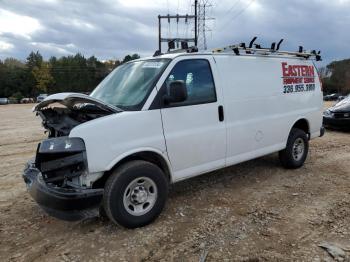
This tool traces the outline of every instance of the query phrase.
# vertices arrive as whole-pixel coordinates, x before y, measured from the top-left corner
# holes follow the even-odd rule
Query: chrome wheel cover
[[[123,201],[124,207],[128,213],[134,216],[140,216],[145,214],[149,212],[154,206],[156,202],[158,194],[157,187],[153,180],[147,177],[139,177],[130,182],[126,188],[123,195]]]
[[[294,142],[292,150],[292,155],[295,161],[300,161],[302,158],[304,154],[305,148],[305,143],[303,139],[301,138],[297,138]]]

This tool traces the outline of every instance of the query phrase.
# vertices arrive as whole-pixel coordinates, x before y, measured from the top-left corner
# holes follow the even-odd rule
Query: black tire
[[[165,205],[168,193],[168,180],[162,170],[157,166],[149,162],[138,160],[128,162],[117,168],[111,175],[106,182],[103,199],[103,203],[104,209],[107,215],[112,222],[119,224],[127,228],[135,228],[144,226],[149,224],[157,218],[163,209]],[[140,215],[136,215],[130,214],[131,210],[124,203],[124,194],[128,194],[126,190],[136,180],[138,184],[137,179],[143,177],[150,180],[155,184],[156,197],[152,198],[156,200],[152,202],[153,207],[144,214]],[[131,194],[128,199],[132,202]]]
[[[307,134],[302,130],[297,128],[292,128],[288,138],[287,145],[285,149],[280,151],[279,154],[279,158],[282,165],[284,167],[288,169],[293,169],[300,168],[304,163],[307,157],[309,146]],[[296,143],[296,141],[302,141],[300,140],[301,138],[304,143],[304,149],[302,154],[299,160],[299,158],[296,159],[293,154],[294,152],[294,143]]]
[[[109,219],[104,208],[103,203],[99,208],[99,216],[101,220],[107,220]]]

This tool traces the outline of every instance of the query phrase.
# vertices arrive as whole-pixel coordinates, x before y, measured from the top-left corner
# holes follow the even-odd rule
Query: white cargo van
[[[282,165],[287,168],[297,168],[302,166],[308,154],[309,140],[323,135],[322,118],[322,90],[316,69],[311,59],[313,52],[308,55],[278,52],[240,52],[234,51],[207,53],[173,53],[132,61],[118,67],[97,86],[90,96],[71,93],[62,93],[49,96],[33,109],[43,118],[43,125],[48,131],[49,137],[38,145],[35,159],[28,162],[23,176],[31,195],[46,212],[58,218],[76,220],[101,210],[114,222],[130,228],[142,226],[152,222],[161,212],[166,202],[169,184],[265,155],[278,152]]]

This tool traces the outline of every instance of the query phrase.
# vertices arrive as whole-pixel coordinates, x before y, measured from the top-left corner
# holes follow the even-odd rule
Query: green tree
[[[138,54],[126,55],[123,60],[116,60],[100,61],[94,56],[87,58],[80,54],[58,57],[52,57],[46,62],[38,51],[32,51],[28,56],[24,62],[14,58],[8,58],[0,62],[0,97],[9,97],[14,95],[18,98],[22,97],[33,97],[42,92],[54,93],[63,92],[90,92],[116,67],[125,62],[140,58]]]
[[[22,90],[22,94],[26,94],[28,96],[35,96],[39,93],[38,92],[36,88],[36,80],[33,73],[33,69],[36,67],[40,68],[41,65],[43,61],[43,58],[39,51],[34,52],[32,51],[27,58],[25,63],[26,67],[25,76],[23,80],[23,82],[24,90]]]
[[[43,57],[42,56],[39,52],[40,51],[34,52],[32,51],[29,55],[26,60],[26,64],[27,68],[31,70],[35,67],[40,67],[43,61]]]
[[[16,59],[12,58],[8,58],[4,60],[6,61],[0,63],[0,97],[8,97],[17,92],[27,93],[28,87],[26,84],[26,73],[27,75],[25,64],[20,61]]]
[[[35,66],[32,70],[32,74],[33,74],[36,81],[36,87],[37,91],[41,92],[48,93],[50,86],[54,83],[54,79],[51,74],[51,67],[50,63],[46,62],[42,62],[40,66],[41,67]]]
[[[350,93],[350,59],[346,59],[344,60],[336,61],[332,62],[328,65],[327,66],[327,73],[325,77],[323,77],[324,90],[326,93],[337,92],[344,94],[346,94]]]
[[[14,68],[24,68],[27,66],[24,63],[17,59],[13,58],[6,58],[4,61],[4,65],[9,68],[13,69]]]
[[[124,63],[137,59],[141,58],[140,57],[139,55],[135,53],[135,54],[130,55],[126,55],[122,61],[122,63]]]

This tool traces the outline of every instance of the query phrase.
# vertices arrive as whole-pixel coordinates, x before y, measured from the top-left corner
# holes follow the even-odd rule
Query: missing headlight
[[[85,151],[85,146],[84,141],[80,138],[72,137],[74,138],[66,137],[59,137],[55,138],[47,139],[41,142],[39,149],[39,153],[69,153]]]
[[[80,176],[87,168],[87,164],[85,146],[84,142],[81,138],[59,137],[42,141],[38,148],[35,164],[42,174],[45,182],[54,184],[58,186],[62,186],[75,177]]]

